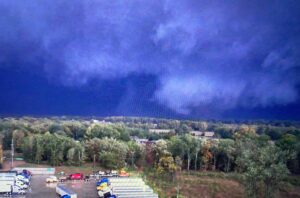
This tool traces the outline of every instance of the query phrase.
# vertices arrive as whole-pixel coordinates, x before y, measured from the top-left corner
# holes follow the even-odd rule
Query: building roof
[[[198,136],[209,137],[213,137],[214,136],[214,132],[208,131],[203,131],[205,132],[199,131],[191,131],[190,134],[192,134],[194,136]]]
[[[149,132],[152,133],[169,133],[173,130],[171,129],[149,129]]]
[[[208,132],[204,132],[204,136],[207,137],[213,137],[214,136],[214,132],[212,132],[206,131]]]
[[[190,134],[192,134],[194,136],[202,136],[203,134],[203,132],[199,131],[191,131]]]

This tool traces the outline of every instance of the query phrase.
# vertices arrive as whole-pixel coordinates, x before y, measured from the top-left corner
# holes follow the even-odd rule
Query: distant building
[[[190,133],[192,136],[199,137],[203,136],[204,132],[198,131],[191,131]]]
[[[107,122],[104,120],[100,120],[102,121],[94,119],[90,121],[92,122],[90,123],[97,124],[101,124],[106,125],[111,124],[111,122]]]
[[[138,144],[146,145],[147,144],[152,144],[156,142],[154,141],[150,141],[149,139],[143,138],[139,138],[135,136],[136,137],[132,137],[130,138]]]
[[[211,138],[213,138],[215,135],[215,133],[213,132],[206,131],[208,132],[204,132],[204,137]]]
[[[94,119],[90,120],[93,122],[91,123],[99,123],[101,121]]]
[[[165,134],[170,133],[175,131],[172,129],[149,129],[149,132],[152,133],[161,134]]]
[[[199,131],[191,131],[190,133],[191,135],[196,137],[199,138],[209,139],[213,139],[215,135],[215,133],[210,131],[203,131],[205,132]]]
[[[3,149],[1,141],[1,138],[0,141],[0,170],[2,168],[3,162]]]

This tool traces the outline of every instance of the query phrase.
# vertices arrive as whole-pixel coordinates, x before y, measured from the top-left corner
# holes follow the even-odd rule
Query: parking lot
[[[26,195],[16,195],[12,197],[17,198],[57,198],[58,196],[56,193],[56,183],[47,184],[45,181],[47,177],[47,176],[38,175],[34,175],[32,178],[31,182],[31,186]],[[64,185],[68,188],[76,193],[78,198],[97,198],[96,183],[96,181],[91,181],[87,182],[81,181],[67,181],[69,182],[61,183],[63,184],[59,183],[58,184]],[[0,197],[4,197],[2,196],[0,195]]]
[[[68,189],[76,193],[78,198],[98,198],[96,187],[96,180],[87,181],[79,180],[70,180],[63,183],[60,182],[56,183],[46,183],[46,178],[50,176],[42,175],[34,175],[31,179],[31,185],[27,191],[26,195],[14,195],[10,197],[17,198],[56,198],[60,197],[56,193],[56,185],[63,185]],[[157,195],[154,194],[152,189],[143,182],[141,178],[128,178],[110,178],[111,186],[116,194],[121,197],[125,197],[128,198],[132,196],[137,197],[137,195],[145,196],[150,197],[157,198]],[[0,195],[0,198],[5,197]]]

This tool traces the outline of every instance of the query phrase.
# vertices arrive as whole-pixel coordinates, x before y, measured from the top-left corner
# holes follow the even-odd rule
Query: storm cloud
[[[150,99],[181,114],[189,114],[192,110],[213,106],[221,111],[238,107],[265,107],[290,104],[299,98],[300,53],[300,3],[292,0],[282,1],[185,1],[149,1],[123,0],[119,1],[75,0],[71,1],[3,0],[0,4],[0,67],[25,67],[29,70],[38,69],[41,75],[65,86],[85,85],[94,79],[107,80],[121,79],[133,75],[154,75],[159,81]]]

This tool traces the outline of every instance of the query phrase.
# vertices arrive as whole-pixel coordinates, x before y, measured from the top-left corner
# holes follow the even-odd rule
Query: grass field
[[[211,171],[205,172],[195,172],[191,171],[190,173],[185,172],[177,173],[176,178],[174,179],[166,178],[159,176],[155,175],[154,172],[148,172],[147,174],[143,174],[149,185],[153,187],[157,192],[161,198],[171,198],[175,197],[186,198],[198,197],[209,198],[242,198],[246,197],[244,185],[243,186],[241,175],[234,173],[212,172]],[[300,186],[298,182],[295,182],[296,181],[300,180],[300,176],[293,176],[289,178],[288,177],[287,181],[283,182],[279,189],[278,198],[300,198]],[[289,180],[293,180],[294,184],[290,184]]]

